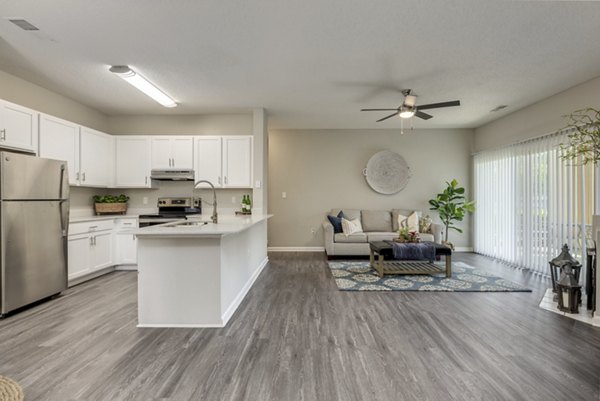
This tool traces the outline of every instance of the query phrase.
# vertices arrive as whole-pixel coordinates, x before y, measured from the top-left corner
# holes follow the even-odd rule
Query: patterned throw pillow
[[[342,219],[346,217],[345,216],[342,211],[340,211],[337,216],[328,215],[327,217],[329,221],[330,221],[334,228],[334,233],[341,233],[343,232],[342,225]]]
[[[424,233],[429,233],[431,232],[431,228],[432,220],[430,216],[426,215],[419,220],[419,232]]]
[[[358,218],[354,220],[348,220],[344,218],[342,218],[342,224],[343,232],[345,236],[348,236],[355,233],[362,233],[363,231],[361,223],[359,218]]]
[[[410,233],[411,232],[419,232],[419,220],[418,216],[416,212],[412,212],[409,216],[398,215],[398,226],[401,228],[408,227]]]

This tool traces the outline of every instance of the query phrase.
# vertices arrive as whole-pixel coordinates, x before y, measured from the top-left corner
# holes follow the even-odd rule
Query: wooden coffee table
[[[432,242],[426,242],[435,246],[435,256],[444,256],[445,260],[445,270],[427,260],[400,260],[394,259],[392,243],[387,241],[374,241],[369,242],[370,248],[370,266],[375,269],[381,278],[385,274],[393,274],[397,275],[401,274],[412,275],[437,274],[445,272],[446,277],[451,277],[451,262],[452,250],[448,246]]]

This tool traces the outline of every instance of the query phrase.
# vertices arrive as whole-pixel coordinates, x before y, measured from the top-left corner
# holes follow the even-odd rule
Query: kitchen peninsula
[[[138,327],[224,327],[239,306],[268,261],[267,252],[267,220],[272,215],[251,215],[247,216],[222,216],[216,224],[207,219],[190,219],[130,231],[138,237]]]

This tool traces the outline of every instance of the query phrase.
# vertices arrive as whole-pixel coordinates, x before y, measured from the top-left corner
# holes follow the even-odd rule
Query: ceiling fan
[[[459,100],[429,104],[417,106],[416,101],[417,97],[411,94],[411,89],[406,89],[401,91],[405,98],[402,105],[397,108],[373,109],[361,109],[361,111],[393,111],[395,112],[376,121],[377,122],[381,122],[397,115],[401,118],[406,119],[415,116],[425,120],[427,120],[433,117],[432,115],[422,112],[422,110],[447,107],[459,106],[460,102]]]

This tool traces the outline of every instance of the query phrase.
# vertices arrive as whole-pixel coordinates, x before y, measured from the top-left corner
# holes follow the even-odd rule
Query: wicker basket
[[[127,203],[95,203],[94,206],[96,215],[107,214],[125,214],[127,210]]]

